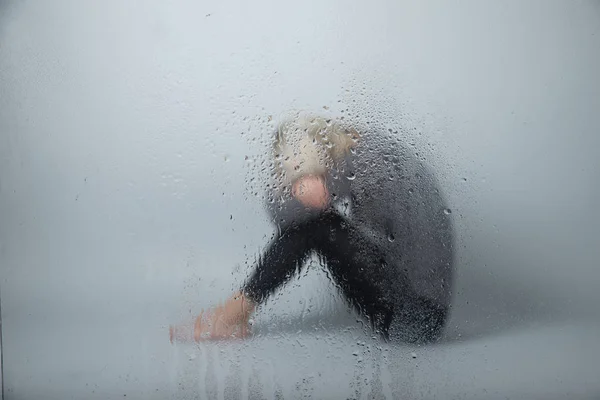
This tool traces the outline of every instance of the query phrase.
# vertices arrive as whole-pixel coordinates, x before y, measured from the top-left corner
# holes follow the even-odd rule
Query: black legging
[[[447,314],[447,309],[426,298],[416,296],[405,274],[396,265],[393,260],[389,260],[376,244],[357,230],[351,222],[331,209],[304,222],[291,224],[280,233],[269,246],[258,262],[255,270],[242,291],[254,302],[261,303],[281,285],[291,278],[300,269],[311,252],[315,251],[324,262],[348,301],[369,319],[373,329],[387,339],[392,338],[410,342],[419,342],[435,340],[441,333]]]

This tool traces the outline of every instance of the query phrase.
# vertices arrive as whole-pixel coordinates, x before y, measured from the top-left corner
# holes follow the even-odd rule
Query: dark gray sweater
[[[332,206],[345,216],[366,236],[376,241],[389,260],[406,274],[416,294],[425,297],[446,308],[450,306],[453,269],[453,231],[449,211],[440,191],[439,185],[433,173],[409,149],[402,145],[391,134],[374,132],[364,135],[354,154],[350,154],[338,167],[330,170],[326,179],[329,191],[332,196]],[[287,193],[278,200],[268,201],[268,210],[275,224],[281,228],[317,215],[319,211],[307,209]]]

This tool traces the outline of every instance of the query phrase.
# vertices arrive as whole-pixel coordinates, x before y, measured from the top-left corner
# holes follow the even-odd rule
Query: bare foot
[[[187,326],[178,326],[170,328],[171,341],[187,341],[192,338],[196,342],[213,340],[232,339],[243,339],[249,335],[248,323],[251,314],[254,310],[254,305],[246,298],[241,294],[236,294],[230,298],[223,304],[206,311],[202,311],[195,320],[193,327]]]

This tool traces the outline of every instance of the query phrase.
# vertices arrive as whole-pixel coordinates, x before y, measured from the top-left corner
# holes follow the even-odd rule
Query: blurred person
[[[222,304],[200,313],[192,324],[170,327],[171,341],[195,341],[244,338],[249,334],[249,320],[258,305],[263,304],[272,294],[300,271],[311,254],[316,254],[349,304],[368,320],[372,329],[384,338],[414,343],[432,342],[440,337],[449,314],[453,268],[453,235],[450,216],[433,173],[390,133],[367,128],[361,131],[344,123],[306,114],[298,114],[278,125],[273,142],[273,181],[268,194],[267,208],[277,229],[277,234],[258,259],[251,274],[242,287]]]

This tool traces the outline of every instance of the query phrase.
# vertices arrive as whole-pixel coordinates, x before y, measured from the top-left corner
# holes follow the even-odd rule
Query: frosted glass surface
[[[600,321],[598,206],[600,199],[600,4],[596,1],[500,1],[432,2],[376,1],[93,2],[87,1],[0,2],[0,261],[5,399],[272,399],[322,398],[391,399],[590,399],[599,397]],[[316,262],[256,313],[253,338],[240,343],[170,344],[168,327],[227,297],[245,279],[255,259],[274,232],[262,203],[261,170],[268,136],[278,115],[290,109],[310,110],[333,116],[353,114],[364,120],[373,118],[404,135],[437,173],[451,210],[456,232],[456,273],[452,314],[442,341],[430,346],[390,345],[372,337],[347,307]]]

